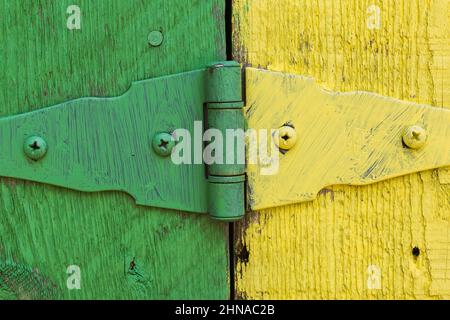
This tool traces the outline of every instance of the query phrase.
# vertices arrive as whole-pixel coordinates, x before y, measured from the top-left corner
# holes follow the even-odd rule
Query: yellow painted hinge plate
[[[246,68],[246,106],[247,127],[256,133],[279,128],[288,123],[294,127],[297,135],[297,141],[291,149],[283,154],[277,150],[279,157],[274,157],[269,161],[260,161],[263,157],[260,153],[257,160],[247,165],[249,207],[254,210],[290,204],[315,199],[319,191],[325,187],[333,185],[364,185],[399,176],[421,171],[450,165],[450,111],[440,108],[407,102],[366,92],[335,93],[326,90],[314,82],[311,78],[250,68]],[[426,130],[427,140],[424,146],[418,149],[408,148],[404,143],[402,137],[406,129],[414,124]],[[268,137],[268,145],[275,143]]]

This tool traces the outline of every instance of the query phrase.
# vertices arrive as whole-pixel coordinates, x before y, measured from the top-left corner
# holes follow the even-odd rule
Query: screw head
[[[411,149],[418,149],[422,147],[426,144],[427,138],[427,133],[425,129],[420,126],[416,125],[406,128],[403,134],[403,141],[406,146]]]
[[[159,133],[154,136],[152,143],[153,148],[156,153],[161,156],[166,157],[170,155],[175,145],[175,140],[171,134],[167,133]]]
[[[278,135],[274,135],[275,144],[281,149],[286,151],[291,149],[295,144],[297,140],[297,134],[295,128],[285,125],[278,130]]]
[[[151,31],[149,35],[148,36],[148,41],[151,46],[156,47],[157,47],[161,45],[164,39],[162,32],[158,31]]]
[[[24,141],[23,149],[27,157],[35,161],[42,159],[46,154],[47,152],[47,144],[45,140],[41,137],[37,136],[31,136]]]

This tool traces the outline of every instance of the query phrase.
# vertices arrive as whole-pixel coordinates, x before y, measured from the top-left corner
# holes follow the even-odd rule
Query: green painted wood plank
[[[132,198],[120,192],[84,193],[46,185],[6,178],[0,178],[0,298],[125,299],[199,299],[228,298],[228,225],[212,221],[207,217],[166,210],[136,206]],[[224,1],[173,0],[169,1],[81,0],[76,1],[82,12],[81,29],[69,31],[66,27],[66,8],[74,2],[45,0],[32,2],[1,0],[0,6],[0,59],[2,66],[0,81],[0,117],[26,112],[81,97],[117,96],[125,92],[134,81],[201,68],[212,61],[224,60],[225,56],[224,23]],[[78,265],[81,271],[81,290],[68,290],[66,269],[69,265]],[[165,37],[163,45],[156,48],[148,46],[147,37],[151,30],[161,30]]]

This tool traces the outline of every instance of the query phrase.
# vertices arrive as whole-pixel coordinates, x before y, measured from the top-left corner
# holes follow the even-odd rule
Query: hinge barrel
[[[208,164],[208,211],[211,217],[223,221],[233,221],[242,218],[245,213],[245,147],[244,120],[241,81],[241,69],[239,64],[231,61],[221,63],[215,64],[208,69],[207,82],[207,129],[206,136],[213,136],[216,132],[218,137],[222,137],[222,148],[215,148],[221,150],[225,150],[220,158],[215,153],[215,161]],[[219,143],[216,139],[211,139],[211,145]]]

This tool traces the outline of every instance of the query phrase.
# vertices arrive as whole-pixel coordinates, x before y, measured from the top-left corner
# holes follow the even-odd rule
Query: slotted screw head
[[[166,157],[170,155],[175,145],[175,140],[171,134],[167,133],[159,133],[154,136],[152,143],[153,148],[156,153],[161,156]]]
[[[47,153],[47,149],[48,147],[46,142],[42,137],[36,136],[31,136],[25,140],[23,147],[25,153],[27,157],[35,161],[42,159],[46,154]]]
[[[420,126],[416,125],[406,128],[403,134],[403,141],[406,146],[411,149],[417,149],[421,148],[426,144],[427,138],[427,133],[425,129]]]
[[[297,140],[297,134],[295,128],[294,128],[290,126],[282,126],[278,131],[278,135],[275,135],[275,143],[280,149],[285,150],[290,150],[295,144]]]

